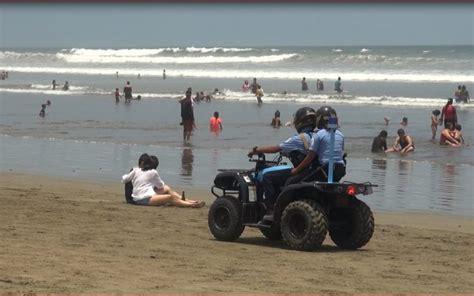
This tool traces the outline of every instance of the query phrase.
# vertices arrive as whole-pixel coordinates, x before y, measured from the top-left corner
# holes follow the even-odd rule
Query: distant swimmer
[[[56,80],[53,80],[52,83],[52,90],[55,90],[57,85]]]
[[[140,73],[139,72],[137,78],[140,79],[141,77]]]
[[[42,104],[41,107],[41,109],[39,113],[39,116],[44,118],[45,116],[45,114],[46,104]]]
[[[323,82],[319,79],[317,79],[316,84],[316,90],[318,91],[322,91],[324,90],[324,86]]]
[[[51,106],[51,101],[50,100],[46,100],[48,101],[46,102],[47,106]]]
[[[338,79],[335,83],[335,90],[338,94],[343,92],[341,80],[341,77],[338,77]]]
[[[166,78],[166,71],[167,70],[163,69],[163,73],[162,77],[163,75],[163,80],[167,79]]]
[[[308,91],[308,85],[306,81],[306,79],[304,76],[301,82],[302,91]]]
[[[250,86],[251,92],[254,94],[256,94],[257,91],[259,86],[260,86],[257,82],[257,78],[255,78],[254,77],[253,82]]]
[[[248,92],[250,87],[248,80],[245,80],[242,86],[242,91],[244,92]]]
[[[454,98],[455,102],[460,102],[461,100],[461,94],[462,86],[460,85],[458,85],[458,87],[454,94]]]
[[[279,110],[276,110],[274,114],[274,117],[272,118],[271,125],[272,127],[277,128],[281,127],[282,123],[281,125],[280,112]]]
[[[119,77],[119,73],[120,72],[116,71],[116,76],[117,80]]]
[[[261,99],[264,95],[263,90],[259,84],[255,95],[257,98],[258,105],[261,105],[262,103],[262,99]]]
[[[69,86],[68,81],[66,81],[62,89],[62,90],[67,91],[69,90]]]
[[[125,103],[129,103],[131,101],[132,97],[132,88],[129,81],[127,81],[126,85],[123,90],[124,97],[125,99]]]
[[[385,125],[388,126],[390,121],[390,118],[388,117],[384,117]]]
[[[460,95],[460,101],[464,103],[468,103],[470,102],[470,98],[469,93],[467,90],[465,85],[462,85]]]
[[[403,117],[401,123],[400,121],[400,125],[404,126],[405,128],[408,124],[408,120],[407,117]]]

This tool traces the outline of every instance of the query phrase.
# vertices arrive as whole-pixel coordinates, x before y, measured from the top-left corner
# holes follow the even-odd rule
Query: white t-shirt
[[[122,176],[122,183],[132,182],[133,188],[132,196],[135,201],[147,198],[152,196],[156,194],[154,188],[161,189],[164,187],[164,183],[158,173],[155,169],[144,171],[137,167],[135,168],[129,173]]]

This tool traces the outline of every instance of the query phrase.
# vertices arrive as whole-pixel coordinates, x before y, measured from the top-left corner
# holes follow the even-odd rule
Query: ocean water
[[[348,173],[344,180],[370,181],[379,185],[374,195],[363,198],[374,208],[389,211],[422,211],[469,215],[473,214],[472,189],[474,161],[472,143],[474,136],[474,104],[456,104],[458,115],[468,146],[460,148],[443,147],[431,141],[430,118],[432,109],[441,109],[458,85],[465,85],[470,91],[474,86],[473,46],[404,47],[228,48],[221,47],[207,48],[101,49],[1,49],[0,54],[0,70],[9,71],[9,79],[0,81],[0,170],[110,181],[117,180],[135,164],[139,155],[145,151],[160,157],[160,172],[166,182],[176,186],[209,189],[218,168],[250,168],[246,153],[253,146],[276,145],[296,132],[291,127],[271,128],[269,124],[275,110],[280,110],[283,122],[290,121],[293,113],[301,106],[331,105],[337,110],[349,157]],[[216,88],[223,92],[208,103],[195,104],[196,129],[190,143],[183,143],[178,100],[189,86],[195,91],[210,92]],[[405,156],[394,154],[381,155],[369,153],[372,140],[383,128],[388,131],[390,144],[394,139],[402,117],[408,117],[407,133],[415,139],[416,152]],[[257,106],[255,97],[240,90],[244,79],[251,81],[255,76],[264,89],[263,106]],[[126,81],[130,81],[135,95],[141,95],[143,100],[116,104],[113,94],[115,88],[122,89]],[[224,130],[218,136],[209,132],[208,121],[214,111],[219,111],[223,120]],[[334,82],[340,75],[345,93],[339,97],[333,92]],[[51,99],[52,105],[46,108],[46,118],[38,117],[40,105]],[[324,81],[326,91],[315,91],[316,77]],[[301,92],[301,77],[306,77],[310,88],[308,92]],[[69,91],[59,90],[66,80],[71,86]],[[50,89],[53,78],[60,84],[57,90]],[[391,118],[390,124],[385,126],[383,117]],[[166,68],[167,80],[161,77]]]

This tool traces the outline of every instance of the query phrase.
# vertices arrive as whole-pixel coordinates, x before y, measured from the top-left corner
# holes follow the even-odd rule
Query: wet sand
[[[283,243],[267,241],[257,229],[246,229],[240,239],[233,243],[215,241],[207,227],[208,204],[213,200],[208,192],[186,191],[188,199],[194,197],[206,200],[207,206],[201,209],[184,209],[169,207],[142,207],[125,205],[121,183],[93,183],[79,180],[5,173],[0,176],[0,292],[85,293],[220,292],[307,292],[332,293],[474,293],[474,273],[473,256],[474,228],[472,217],[452,216],[432,214],[407,214],[375,212],[376,228],[374,236],[367,246],[357,251],[339,250],[328,238],[321,249],[315,252],[300,252],[287,249]]]

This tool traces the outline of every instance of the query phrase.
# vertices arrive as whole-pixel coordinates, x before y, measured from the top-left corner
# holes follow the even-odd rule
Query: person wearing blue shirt
[[[310,165],[317,156],[321,167],[317,170],[316,170],[314,179],[318,181],[327,181],[328,167],[330,151],[330,131],[328,128],[328,122],[330,117],[337,117],[336,111],[332,108],[328,106],[323,106],[316,113],[316,119],[318,130],[312,138],[308,153],[303,161],[291,171],[292,175],[296,175]],[[340,130],[336,128],[335,133],[335,140],[333,154],[334,168],[333,179],[336,183],[345,175],[346,171],[344,156],[344,136]]]
[[[302,107],[295,112],[294,125],[298,133],[282,143],[278,145],[263,147],[254,147],[253,150],[249,151],[248,156],[251,157],[256,154],[265,153],[280,153],[289,158],[295,168],[305,158],[311,141],[312,134],[316,124],[315,118],[316,114],[313,108],[307,107]],[[257,175],[257,181],[262,185],[265,196],[265,202],[267,209],[267,214],[272,211],[274,204],[282,186],[291,175],[292,166],[284,165],[270,167],[263,170]]]

